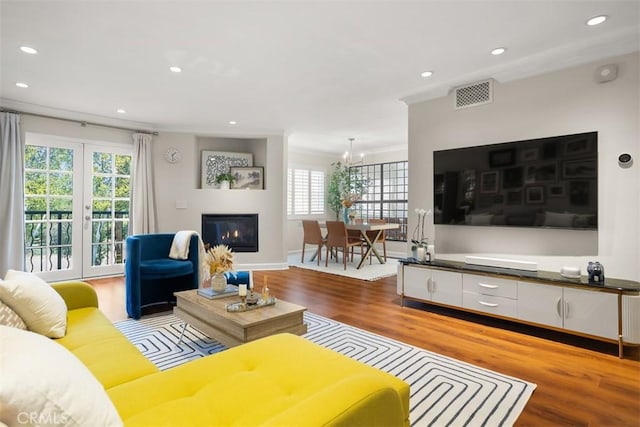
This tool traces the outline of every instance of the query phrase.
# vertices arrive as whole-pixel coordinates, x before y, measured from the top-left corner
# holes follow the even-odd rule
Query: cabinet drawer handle
[[[563,317],[561,311],[561,306],[562,298],[558,298],[558,300],[556,306],[558,316],[562,318]]]
[[[500,287],[497,285],[491,285],[479,282],[479,286],[482,287],[490,289],[495,289]]]
[[[480,304],[485,306],[492,307],[498,307],[498,304],[494,303],[488,303],[483,301],[479,301]]]

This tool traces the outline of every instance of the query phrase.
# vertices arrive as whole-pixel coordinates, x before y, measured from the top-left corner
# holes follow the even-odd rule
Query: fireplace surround
[[[202,226],[201,235],[205,244],[208,243],[213,246],[220,244],[224,244],[231,248],[234,252],[258,252],[258,214],[202,214]]]

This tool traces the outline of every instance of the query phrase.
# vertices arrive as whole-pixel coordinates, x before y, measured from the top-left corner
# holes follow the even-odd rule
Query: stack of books
[[[208,299],[213,299],[225,297],[238,294],[238,287],[230,284],[228,284],[224,291],[217,292],[210,288],[202,288],[197,290],[197,294]]]

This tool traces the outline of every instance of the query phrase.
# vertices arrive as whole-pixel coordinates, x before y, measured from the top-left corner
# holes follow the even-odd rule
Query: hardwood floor
[[[395,276],[373,282],[368,282],[293,267],[289,270],[253,272],[258,291],[267,275],[270,290],[276,297],[306,306],[311,312],[420,347],[434,352],[535,383],[537,387],[516,424],[521,426],[640,426],[640,365],[637,348],[627,352],[630,356],[622,360],[618,358],[616,345],[569,336],[511,323],[414,303],[402,308],[396,292]],[[121,278],[90,280],[98,292],[101,308],[113,322],[125,318],[123,282]]]

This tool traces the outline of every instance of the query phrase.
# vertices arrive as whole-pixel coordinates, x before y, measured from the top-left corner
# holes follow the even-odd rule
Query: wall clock
[[[181,153],[178,149],[173,147],[169,147],[165,152],[164,157],[167,162],[172,163],[176,163],[180,161],[182,157]]]

